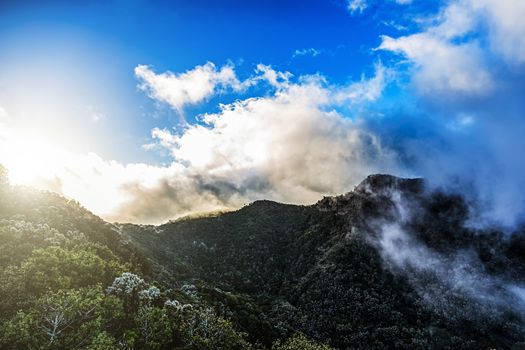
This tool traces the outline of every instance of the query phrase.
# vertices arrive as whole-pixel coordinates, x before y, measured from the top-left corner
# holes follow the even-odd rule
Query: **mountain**
[[[236,211],[175,220],[160,226],[108,223],[90,213],[78,204],[54,194],[0,184],[0,295],[3,301],[0,311],[0,349],[35,348],[55,349],[74,348],[97,349],[409,349],[525,349],[523,318],[525,307],[525,229],[509,232],[473,224],[472,205],[460,196],[428,187],[423,179],[403,179],[387,175],[371,175],[350,192],[340,196],[324,198],[310,206],[287,205],[269,201],[257,201]]]
[[[387,175],[374,175],[367,178],[351,192],[337,197],[327,197],[310,206],[287,205],[268,201],[257,201],[237,211],[203,218],[183,219],[158,226],[120,225],[123,235],[147,255],[168,284],[194,284],[227,315],[231,315],[252,338],[267,345],[277,336],[298,330],[317,340],[341,349],[400,348],[508,348],[523,340],[520,286],[524,279],[523,230],[508,235],[492,230],[472,230],[466,224],[469,206],[460,196],[428,189],[422,179],[402,179]],[[253,316],[246,313],[232,295],[256,306]]]

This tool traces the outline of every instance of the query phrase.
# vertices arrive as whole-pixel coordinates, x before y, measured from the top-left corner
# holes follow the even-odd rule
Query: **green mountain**
[[[287,205],[268,201],[257,201],[237,211],[194,218],[184,218],[158,226],[107,223],[74,203],[54,194],[1,185],[0,220],[0,349],[325,349],[525,349],[523,322],[525,307],[525,230],[502,232],[492,228],[473,228],[470,204],[459,196],[428,188],[422,179],[402,179],[386,175],[372,175],[348,194],[324,198],[312,206]]]

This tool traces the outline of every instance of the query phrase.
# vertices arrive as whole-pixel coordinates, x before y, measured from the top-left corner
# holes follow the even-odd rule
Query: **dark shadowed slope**
[[[327,350],[311,340],[342,349],[519,349],[524,347],[525,283],[525,231],[501,232],[496,229],[474,230],[465,225],[470,206],[459,196],[426,189],[422,179],[402,179],[386,175],[373,175],[349,193],[335,197],[327,197],[310,206],[285,205],[269,201],[257,201],[237,211],[207,217],[182,219],[158,226],[107,223],[75,203],[54,194],[9,186],[0,180],[0,349],[38,348],[55,349],[260,349]]]
[[[210,298],[225,315],[230,315],[251,338],[265,344],[294,330],[299,330],[316,339],[338,348],[360,349],[379,348],[509,348],[524,340],[522,324],[524,271],[523,234],[519,232],[504,234],[494,230],[474,231],[464,227],[469,208],[460,196],[427,191],[421,179],[402,179],[386,175],[369,176],[353,191],[341,196],[324,198],[312,206],[285,205],[269,201],[257,201],[237,211],[204,218],[184,219],[158,226],[120,225],[123,235],[137,245],[155,263],[158,278],[173,286],[195,285],[203,297]]]

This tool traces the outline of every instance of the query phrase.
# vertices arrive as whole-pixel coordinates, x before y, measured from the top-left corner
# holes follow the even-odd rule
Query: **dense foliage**
[[[523,232],[517,232],[504,239],[495,231],[474,231],[466,228],[467,204],[458,196],[426,191],[421,180],[402,180],[387,176],[372,176],[351,192],[342,196],[325,198],[313,206],[294,206],[265,201],[258,201],[235,212],[195,219],[182,219],[159,226],[120,225],[124,234],[152,259],[157,276],[170,284],[194,283],[203,295],[238,322],[250,340],[266,346],[299,331],[320,342],[340,349],[478,349],[519,347],[525,338],[519,308],[491,309],[445,284],[429,272],[406,269],[397,272],[385,262],[378,247],[378,223],[399,218],[392,194],[400,191],[418,212],[414,219],[405,225],[429,251],[441,254],[446,258],[465,251],[480,261],[480,269],[496,280],[506,275],[518,283],[524,279]],[[441,298],[432,304],[428,302],[437,293]],[[220,288],[221,292],[208,293],[212,289]]]
[[[0,299],[0,349],[7,349],[233,349],[254,349],[260,346],[247,341],[247,334],[239,331],[229,318],[220,314],[211,301],[197,295],[195,285],[182,285],[176,288],[155,281],[144,255],[123,240],[119,229],[88,212],[77,203],[48,192],[41,192],[26,188],[9,186],[5,169],[0,167]]]
[[[425,192],[421,180],[401,180],[386,176],[370,177],[353,191],[343,196],[325,198],[314,206],[297,206],[258,201],[235,212],[179,220],[158,226],[107,223],[90,213],[75,202],[51,193],[9,186],[4,169],[0,169],[0,349],[264,349],[281,350],[378,349],[455,349],[524,348],[525,337],[519,308],[501,306],[494,310],[443,283],[431,273],[408,267],[398,271],[386,262],[378,245],[378,223],[399,219],[392,190],[400,192],[418,209],[418,215],[404,226],[431,252],[448,259],[458,252],[470,252],[487,278],[513,280],[518,285],[525,280],[524,234],[520,230],[503,239],[499,231],[473,231],[463,224],[469,207],[457,196]],[[439,303],[427,303],[437,293]]]

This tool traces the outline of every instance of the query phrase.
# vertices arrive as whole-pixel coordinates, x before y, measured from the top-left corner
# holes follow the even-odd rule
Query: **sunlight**
[[[155,187],[162,170],[153,166],[148,166],[141,164],[124,164],[111,160],[105,160],[95,153],[78,153],[72,152],[63,146],[59,146],[51,135],[37,134],[29,132],[18,132],[13,129],[2,128],[0,132],[0,163],[7,168],[10,184],[15,185],[29,186],[42,190],[53,191],[69,199],[77,200],[84,206],[98,215],[110,217],[125,203],[130,199],[125,190],[126,186],[131,186],[135,183],[140,183],[141,188]],[[56,134],[54,139],[59,139],[60,134]]]
[[[10,182],[15,185],[37,185],[40,179],[49,180],[54,178],[61,162],[64,152],[58,148],[49,141],[39,136],[28,134],[18,134],[14,135],[10,135],[3,144],[0,153],[0,161],[8,168]]]
[[[31,186],[43,190],[48,190],[56,192],[68,198],[79,200],[99,215],[110,212],[122,202],[107,200],[112,197],[119,197],[117,181],[111,176],[116,171],[104,171],[101,167],[98,156],[94,154],[74,154],[60,147],[51,141],[52,137],[46,137],[29,133],[21,133],[11,132],[0,145],[0,163],[8,169],[10,184],[15,185]],[[103,190],[101,195],[94,191],[95,187]]]

